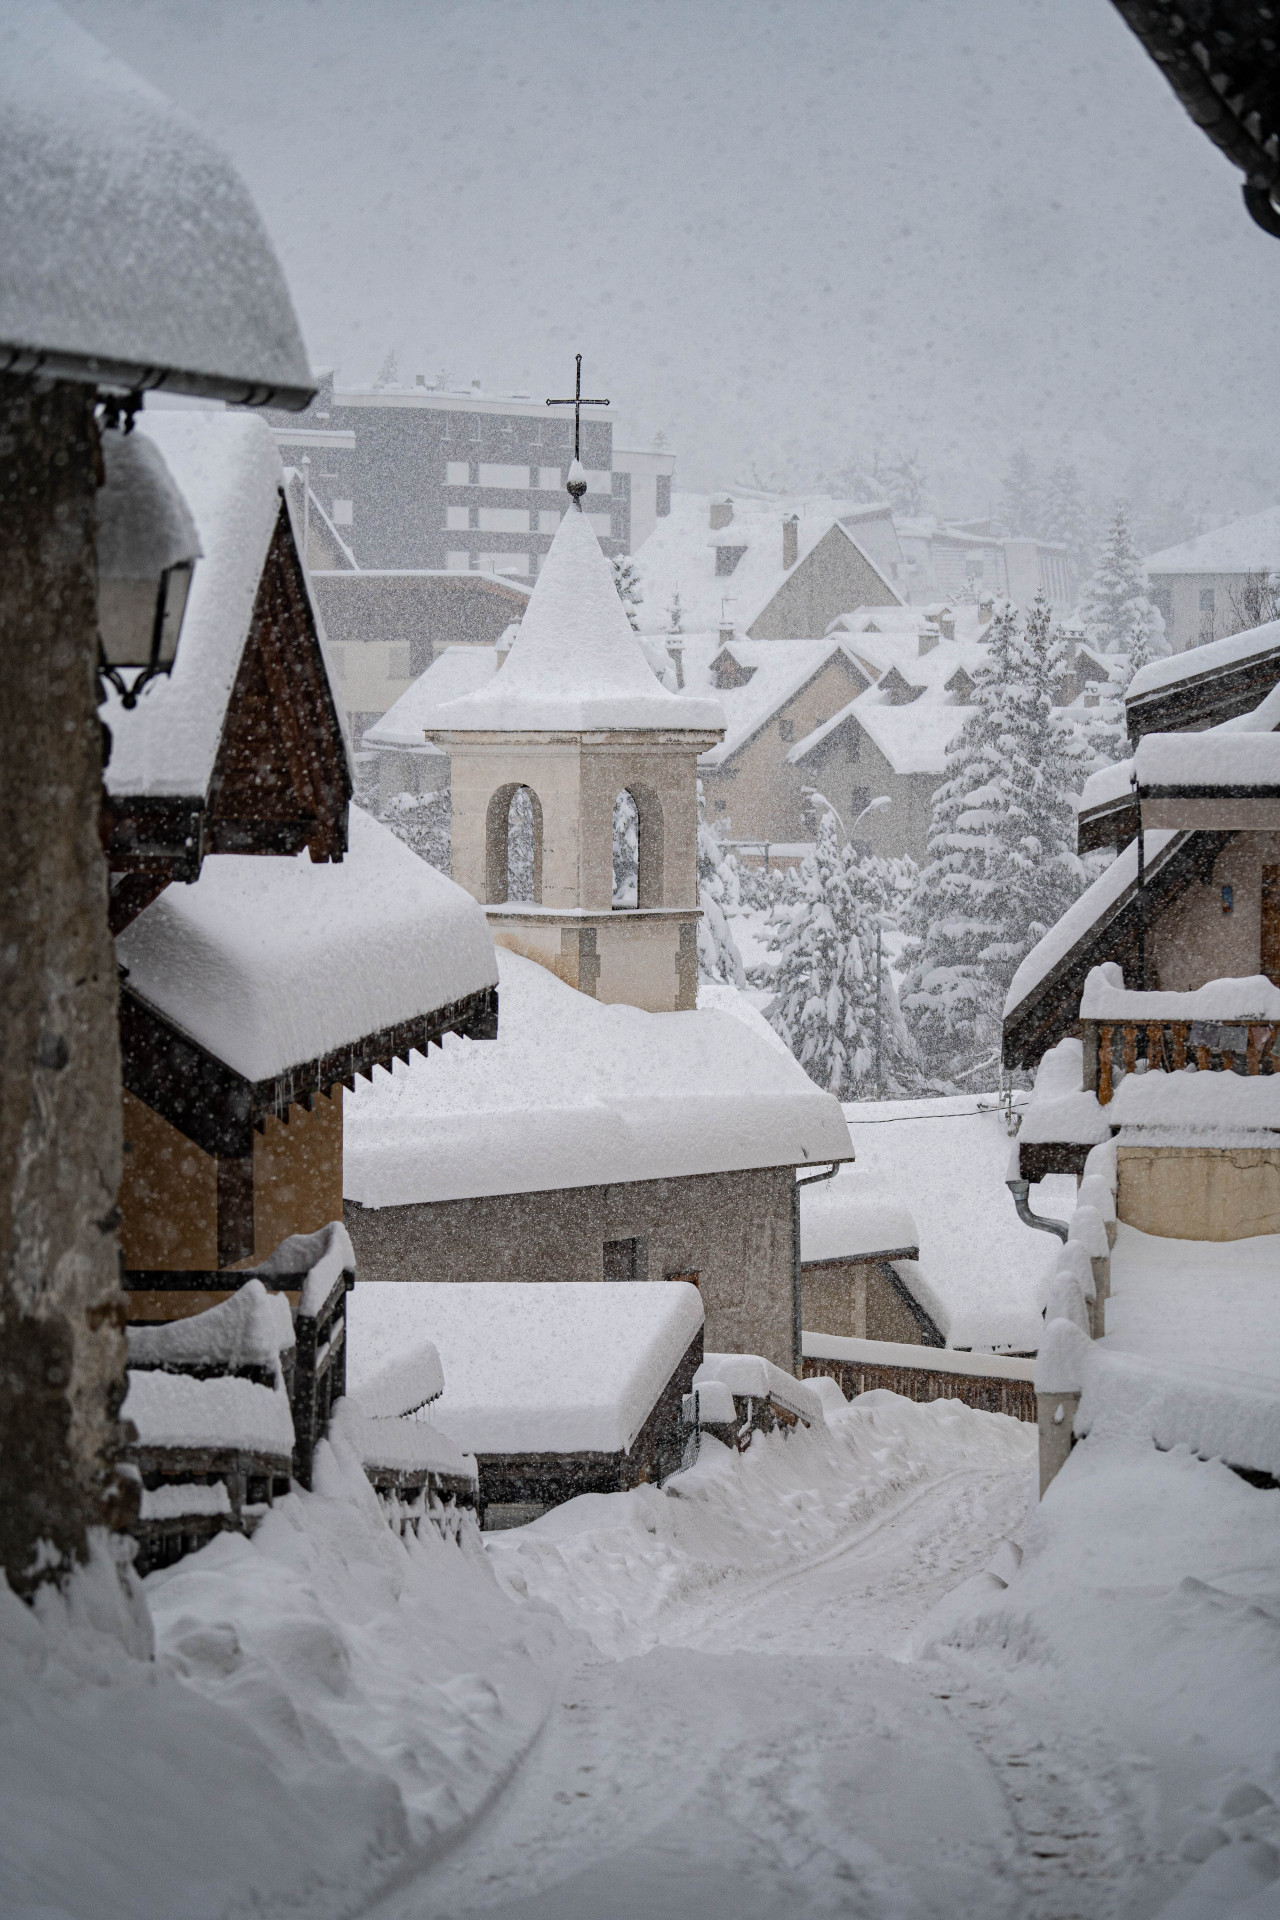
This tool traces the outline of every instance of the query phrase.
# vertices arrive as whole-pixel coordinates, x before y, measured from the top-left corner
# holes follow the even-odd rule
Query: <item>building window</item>
[[[528,489],[530,485],[530,469],[526,466],[482,463],[479,468],[479,484],[486,487],[517,489]]]
[[[560,467],[543,465],[537,469],[537,475],[534,485],[543,490],[559,490],[564,483]]]
[[[700,1271],[683,1269],[664,1271],[664,1281],[678,1281],[700,1287]]]
[[[601,538],[612,538],[612,518],[610,514],[593,513],[585,516],[588,520],[594,532]]]
[[[1215,610],[1215,590],[1211,588],[1201,588],[1199,592],[1199,609],[1201,613],[1208,613],[1212,614]]]
[[[341,527],[350,527],[353,523],[353,504],[352,499],[333,498],[331,518],[334,525]]]
[[[410,654],[409,645],[396,643],[389,646],[388,650],[387,667],[388,677],[393,680],[407,680],[411,677]]]
[[[446,510],[446,519],[445,524],[447,530],[468,530],[470,523],[469,509],[465,506],[448,506]]]
[[[445,564],[447,570],[470,570],[470,553],[466,551],[451,550],[446,553]]]
[[[603,1242],[603,1277],[606,1282],[642,1281],[648,1279],[647,1242],[641,1238],[630,1238]]]
[[[470,484],[470,467],[466,461],[448,461],[445,467],[445,484],[451,486],[465,486]]]
[[[503,507],[481,507],[478,512],[478,530],[494,533],[527,533],[530,529],[530,517],[528,509]]]
[[[1166,629],[1171,629],[1173,620],[1172,601],[1171,589],[1154,587],[1150,591],[1150,598],[1153,605],[1161,615],[1165,623]],[[1062,598],[1068,597],[1063,593]]]
[[[587,470],[585,474],[589,494],[612,495],[612,476],[609,470]]]
[[[655,497],[656,513],[657,517],[666,517],[670,515],[671,499],[671,476],[661,475],[656,477]]]
[[[561,518],[560,512],[556,510],[541,510],[538,514],[538,533],[553,534],[558,530]]]

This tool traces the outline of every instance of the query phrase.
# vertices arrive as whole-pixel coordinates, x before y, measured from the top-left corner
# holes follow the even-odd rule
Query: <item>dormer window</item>
[[[715,574],[719,577],[732,575],[747,549],[745,545],[736,545],[716,544],[716,555]]]
[[[890,667],[882,676],[878,684],[879,690],[884,693],[889,704],[896,706],[912,703],[924,693],[925,687],[909,683],[896,667]]]
[[[713,687],[718,691],[733,690],[747,685],[756,671],[755,667],[743,665],[726,647],[713,661],[710,670]]]

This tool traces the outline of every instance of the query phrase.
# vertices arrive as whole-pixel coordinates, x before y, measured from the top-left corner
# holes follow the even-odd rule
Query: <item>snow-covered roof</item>
[[[1106,1109],[1101,1108],[1094,1092],[1083,1087],[1083,1041],[1069,1036],[1045,1052],[1036,1071],[1033,1093],[1023,1111],[1018,1137],[1022,1144],[1062,1142],[1093,1146],[1110,1140],[1111,1128]]]
[[[1126,990],[1120,965],[1111,961],[1092,969],[1086,979],[1080,1006],[1081,1018],[1105,1021],[1199,1021],[1280,1020],[1280,988],[1265,975],[1219,978],[1187,992]]]
[[[702,767],[723,765],[743,748],[831,659],[852,657],[839,639],[752,642],[735,637],[728,647],[733,658],[752,675],[743,686],[715,690],[711,665],[726,650],[718,632],[688,634],[683,638],[685,690],[681,698],[701,698],[710,693],[722,708],[725,739],[699,756]]]
[[[634,1441],[682,1357],[703,1327],[703,1306],[697,1288],[682,1282],[397,1283],[359,1281],[347,1299],[348,1379],[358,1397],[365,1378],[382,1370],[398,1352],[428,1340],[438,1349],[444,1370],[444,1394],[432,1404],[431,1421],[458,1445],[475,1454],[626,1451]]]
[[[116,947],[132,991],[251,1082],[267,1079],[494,985],[498,971],[482,908],[360,809],[351,807],[349,851],[342,863],[314,864],[305,852],[295,857],[209,855],[196,883],[173,883],[120,934]]]
[[[213,771],[228,704],[250,628],[263,567],[281,508],[281,468],[278,450],[266,422],[251,414],[194,410],[148,410],[139,415],[134,430],[158,447],[193,516],[203,553],[194,568],[173,673],[153,679],[131,711],[110,690],[101,712],[112,733],[112,754],[103,778],[110,794],[204,797]]]
[[[438,724],[439,707],[485,685],[497,672],[498,652],[493,645],[454,645],[447,647],[386,712],[378,722],[364,732],[362,746],[434,754],[442,751],[425,740],[425,729]]]
[[[1145,694],[1245,662],[1255,655],[1265,654],[1280,648],[1280,621],[1274,621],[1253,629],[1190,648],[1183,652],[1150,662],[1135,674],[1126,692],[1126,701],[1131,703]]]
[[[1053,970],[1120,900],[1137,879],[1137,842],[1131,842],[1090,886],[1083,892],[1021,962],[1010,985],[1004,1007],[1005,1021],[1041,986]],[[1155,829],[1145,834],[1145,857],[1148,874],[1158,858],[1180,837],[1176,830]]]
[[[1280,506],[1235,521],[1147,557],[1144,563],[1148,574],[1269,572],[1280,568]]]
[[[732,1015],[712,1010],[654,1015],[626,1005],[605,1005],[574,990],[534,962],[499,949],[500,1029],[497,1041],[473,1042],[446,1035],[441,1052],[360,1081],[344,1106],[344,1187],[347,1198],[375,1207],[827,1161],[850,1156],[848,1133],[837,1102],[814,1085],[795,1061],[760,1039]]]
[[[185,1366],[219,1367],[231,1373],[248,1365],[276,1369],[281,1354],[295,1347],[295,1332],[289,1304],[283,1293],[269,1292],[260,1279],[253,1278],[221,1302],[198,1313],[161,1325],[127,1327],[129,1367],[179,1370]]]
[[[442,731],[514,731],[630,729],[720,731],[725,721],[717,699],[673,694],[658,681],[627,620],[608,563],[587,517],[573,509],[563,515],[503,668],[483,684],[440,708],[435,725]]]
[[[674,593],[679,593],[684,624],[690,632],[710,630],[720,624],[725,599],[734,625],[745,632],[789,576],[783,565],[783,520],[794,514],[798,523],[798,566],[834,525],[847,518],[853,523],[844,530],[893,593],[899,590],[891,570],[893,561],[877,522],[881,509],[871,512],[862,526],[857,523],[858,505],[834,496],[778,496],[733,490],[733,521],[713,535],[715,544],[746,548],[731,574],[718,576],[709,519],[712,495],[673,492],[670,514],[660,520],[635,557],[643,598],[637,612],[642,631],[658,634],[666,627]]]
[[[48,0],[2,0],[0,7],[0,172],[5,188],[0,226],[0,366],[92,379],[121,388],[158,385],[226,399],[302,407],[315,389],[284,276],[249,193],[229,161],[192,122]]]
[[[918,1231],[912,1213],[894,1197],[861,1173],[847,1171],[833,1180],[800,1187],[801,1233],[801,1258],[807,1262],[871,1256],[895,1251],[905,1255],[907,1249],[919,1246]]]
[[[923,697],[905,705],[894,705],[877,686],[861,696],[851,705],[851,712],[897,773],[941,775],[945,770],[947,750],[974,709],[953,703],[954,696]]]
[[[1280,788],[1280,733],[1213,729],[1201,732],[1149,733],[1140,741],[1134,759],[1140,791],[1180,788]]]
[[[1117,762],[1106,764],[1088,777],[1082,790],[1078,810],[1083,813],[1105,805],[1111,805],[1129,796],[1132,790],[1133,760],[1129,758]]]

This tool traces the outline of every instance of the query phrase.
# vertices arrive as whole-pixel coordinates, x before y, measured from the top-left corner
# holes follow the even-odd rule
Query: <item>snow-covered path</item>
[[[1094,1746],[1074,1765],[1060,1747],[1050,1760],[1043,1728],[1020,1728],[1009,1704],[933,1660],[904,1662],[912,1632],[945,1594],[983,1569],[1028,1511],[1029,1461],[993,1459],[933,1473],[831,1546],[782,1571],[680,1594],[664,1608],[654,1646],[618,1659],[592,1652],[562,1683],[557,1706],[515,1781],[463,1844],[373,1912],[379,1920],[434,1920],[480,1912],[531,1920],[748,1920],[761,1915],[988,1916],[990,1920],[1097,1920],[1110,1911],[1127,1796],[1110,1783],[1108,1812],[1096,1784],[1103,1758]]]

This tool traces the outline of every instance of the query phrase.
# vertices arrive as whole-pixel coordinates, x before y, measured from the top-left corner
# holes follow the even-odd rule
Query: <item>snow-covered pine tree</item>
[[[1012,535],[1024,538],[1041,538],[1042,492],[1040,479],[1034,463],[1025,448],[1018,448],[1013,454],[1002,491],[1001,516]]]
[[[1077,472],[1071,462],[1059,461],[1049,472],[1042,498],[1040,538],[1064,544],[1068,552],[1068,559],[1076,579],[1080,579],[1089,565],[1093,541],[1091,517],[1085,505]]]
[[[891,865],[883,861],[864,871],[865,856],[852,846],[841,847],[839,820],[829,805],[823,815],[813,853],[803,860],[791,897],[775,907],[771,916],[770,952],[776,954],[775,993],[766,1013],[807,1073],[820,1086],[846,1101],[875,1094],[877,1001],[879,991],[885,1084],[893,1091],[907,1091],[906,1065],[912,1048],[898,1008],[886,958],[878,982],[875,968],[877,915]]]
[[[736,859],[723,845],[720,829],[706,819],[702,781],[698,784],[697,872],[699,904],[703,914],[698,926],[699,974],[705,980],[723,982],[742,989],[746,984],[744,963],[728,922],[726,909],[739,905],[739,879]]]
[[[1094,646],[1108,654],[1128,653],[1136,625],[1144,629],[1148,658],[1161,658],[1170,652],[1162,616],[1150,600],[1148,577],[1131,535],[1124,505],[1118,504],[1104,539],[1096,570],[1082,591],[1079,614]]]
[[[888,499],[895,512],[914,518],[924,514],[927,500],[927,476],[918,455],[914,453],[885,462],[877,451],[872,473],[879,493]]]
[[[668,632],[674,635],[683,634],[683,609],[678,588],[673,593],[668,615]]]
[[[374,797],[370,808],[378,819],[425,861],[448,876],[450,869],[451,825],[451,794],[448,786],[441,789],[420,794],[404,791],[379,804]]]
[[[616,555],[612,560],[611,564],[615,585],[632,630],[640,631],[635,609],[644,601],[640,588],[640,577],[634,561],[630,555]]]
[[[988,659],[976,677],[972,713],[947,754],[947,777],[935,793],[927,859],[903,920],[910,939],[910,964],[902,989],[902,1005],[925,1072],[935,1082],[953,1084],[998,1068],[1003,997],[1019,961],[1079,890],[1082,876],[1074,851],[1074,815],[1069,798],[1080,777],[1069,728],[1053,712],[1050,682],[1060,663],[1046,602],[1040,596],[1024,630],[1012,604],[999,605],[988,634]]]

